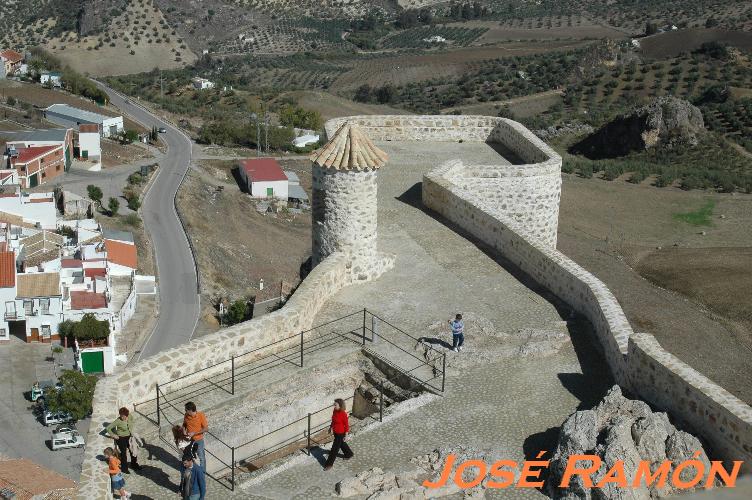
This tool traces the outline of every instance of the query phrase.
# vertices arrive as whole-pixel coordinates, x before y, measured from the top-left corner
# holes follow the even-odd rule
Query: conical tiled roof
[[[357,125],[346,121],[337,131],[328,143],[310,156],[311,160],[319,166],[342,170],[356,170],[377,169],[384,165],[388,159],[387,155],[373,144]]]

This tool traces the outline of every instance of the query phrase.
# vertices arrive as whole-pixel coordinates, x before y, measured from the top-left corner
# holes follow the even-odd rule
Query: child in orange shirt
[[[125,481],[120,468],[121,462],[116,451],[112,447],[108,447],[104,450],[104,454],[107,459],[108,465],[108,469],[111,479],[111,483],[113,491],[117,491],[119,494],[121,499],[129,499],[132,495],[125,490]]]

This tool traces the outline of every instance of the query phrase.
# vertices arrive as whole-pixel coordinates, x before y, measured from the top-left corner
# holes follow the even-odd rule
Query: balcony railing
[[[10,312],[6,311],[4,314],[4,319],[7,320],[14,320],[18,318],[16,311],[12,311]]]

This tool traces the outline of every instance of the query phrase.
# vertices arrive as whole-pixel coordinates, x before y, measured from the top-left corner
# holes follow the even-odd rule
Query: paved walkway
[[[445,396],[431,398],[427,403],[379,425],[369,426],[350,440],[357,456],[348,462],[338,461],[333,470],[324,473],[319,462],[326,455],[317,451],[312,458],[299,453],[274,475],[231,492],[217,482],[209,481],[209,498],[323,498],[333,495],[335,482],[375,466],[391,471],[408,465],[410,458],[429,452],[440,446],[468,446],[520,461],[542,450],[551,450],[556,438],[556,429],[573,411],[593,404],[609,386],[608,373],[587,337],[588,325],[578,321],[568,323],[571,340],[546,356],[521,356],[516,349],[524,343],[528,330],[548,332],[564,329],[570,310],[544,297],[476,245],[419,207],[421,175],[447,159],[460,157],[483,161],[499,159],[489,146],[474,144],[380,143],[391,159],[381,173],[379,184],[379,250],[397,254],[396,268],[374,282],[347,288],[336,295],[316,318],[315,325],[364,307],[414,335],[434,339],[437,344],[450,340],[445,321],[459,311],[467,318],[466,349],[460,353],[449,352],[449,371]],[[172,452],[155,448],[154,460],[144,464],[157,467],[146,471],[145,476],[128,478],[131,490],[152,498],[174,498],[169,486],[177,484],[177,462]],[[503,490],[491,495],[530,497],[540,495],[537,491]],[[395,412],[414,403],[406,402],[389,408]],[[166,459],[166,467],[158,462]]]

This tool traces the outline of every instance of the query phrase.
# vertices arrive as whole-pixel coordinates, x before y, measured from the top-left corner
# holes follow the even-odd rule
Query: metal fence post
[[[156,393],[157,413],[157,424],[159,428],[161,426],[160,411],[160,396],[159,385],[157,382],[156,387]]]
[[[307,448],[308,454],[310,457],[311,453],[311,413],[308,413],[307,418]]]
[[[383,420],[383,380],[380,384],[380,391],[379,412],[379,421],[382,422]]]
[[[378,318],[374,315],[372,315],[372,343],[377,343],[378,339]]]
[[[301,369],[304,365],[304,350],[303,352],[304,346],[304,333],[302,330],[300,333],[300,363]]]
[[[366,326],[366,308],[364,308],[363,310],[363,314],[362,333],[362,343],[365,347],[366,338],[365,334]]]
[[[235,481],[235,447],[231,447],[231,480],[232,484],[231,491],[234,491]]]
[[[445,389],[446,369],[446,350],[443,354],[442,369],[442,391],[443,393]]]
[[[236,356],[232,355],[231,360],[231,392],[233,396],[235,393],[235,364],[234,360]]]

